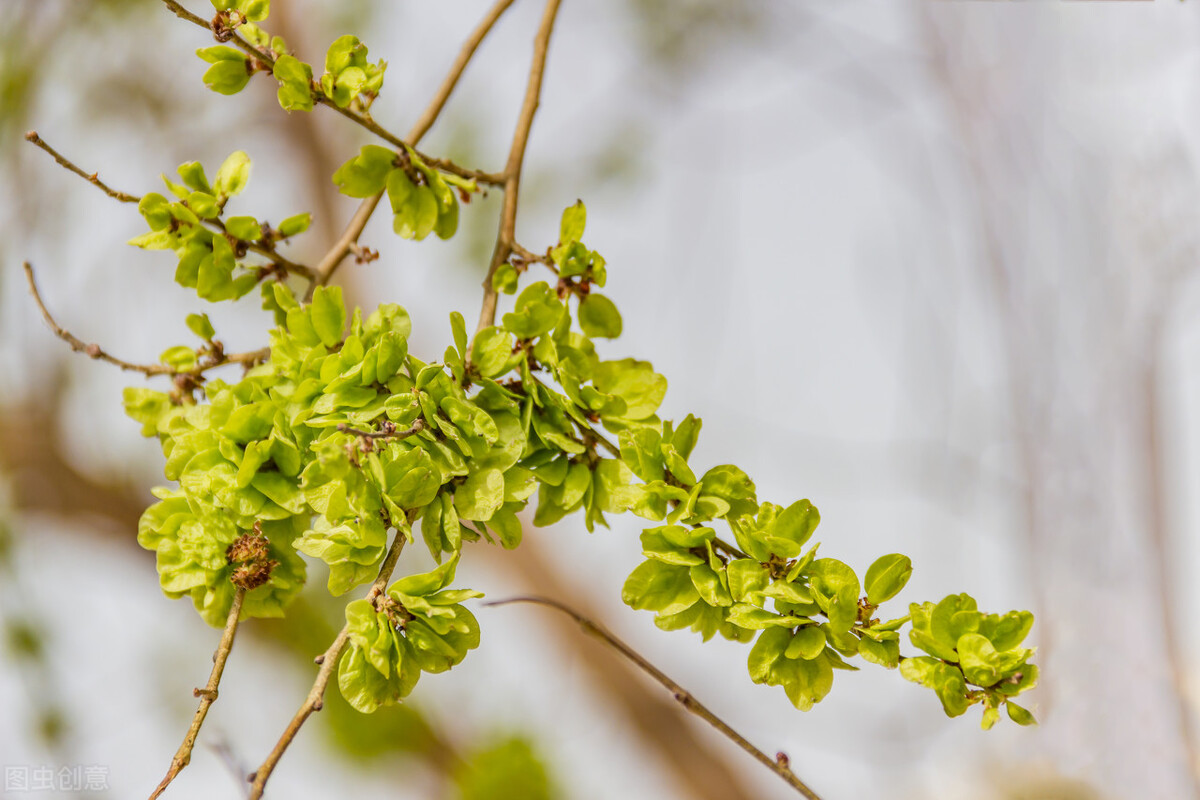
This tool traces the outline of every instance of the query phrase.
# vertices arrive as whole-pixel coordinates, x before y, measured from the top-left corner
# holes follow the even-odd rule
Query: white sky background
[[[756,479],[761,499],[811,498],[822,510],[821,551],[863,570],[879,553],[908,552],[917,566],[903,603],[969,590],[987,611],[1032,607],[1053,644],[1043,670],[1041,728],[978,730],[978,711],[947,721],[931,693],[875,668],[838,674],[833,694],[807,715],[794,711],[780,690],[750,684],[743,647],[658,629],[619,602],[620,582],[640,559],[633,517],[591,537],[570,522],[528,535],[551,539],[567,576],[605,609],[607,623],[766,751],[787,750],[798,773],[827,797],[982,797],[1001,771],[1052,770],[1092,781],[1109,796],[1189,797],[1165,683],[1153,567],[1146,553],[1136,432],[1145,323],[1170,271],[1190,271],[1196,221],[1197,49],[1200,19],[1194,3],[1013,4],[779,3],[764,41],[719,48],[680,92],[644,79],[625,16],[608,4],[565,2],[529,151],[518,240],[535,251],[556,239],[558,211],[581,196],[589,206],[588,242],[609,260],[609,295],[624,313],[625,335],[602,352],[647,358],[671,381],[663,415],[698,414],[706,425],[693,464],[738,463]],[[77,761],[109,765],[114,797],[136,796],[159,780],[181,735],[217,636],[184,604],[165,601],[147,564],[46,519],[22,519],[23,600],[52,622],[54,670],[77,726]],[[649,771],[618,719],[586,692],[576,664],[539,627],[548,611],[512,608],[479,611],[485,643],[452,673],[423,679],[417,696],[462,730],[528,726],[576,799],[683,797],[665,776]],[[44,295],[64,325],[130,360],[151,361],[168,345],[187,340],[183,315],[210,310],[224,339],[245,350],[261,343],[261,317],[208,306],[172,284],[166,257],[124,247],[142,221],[29,150],[23,156],[40,192],[66,191],[14,249],[40,266]],[[237,207],[275,219],[296,211],[297,192],[277,188],[294,156],[237,119],[263,91],[228,99],[197,91],[202,63],[183,54],[205,43],[199,30],[168,18],[147,62],[201,105],[197,133],[164,143],[141,121],[80,131],[69,73],[39,107],[35,125],[47,140],[130,192],[156,191],[156,174],[192,157],[213,165],[239,147],[256,159],[250,189]],[[1184,279],[1170,287],[1161,384],[1178,620],[1200,599],[1188,578],[1200,559],[1195,543],[1200,345],[1194,288]],[[482,270],[457,244],[400,242],[377,219],[364,238],[383,258],[355,273],[361,295],[405,303],[414,319],[414,350],[433,356],[449,340],[448,311],[475,318]],[[391,66],[376,118],[404,131],[485,3],[410,2],[363,36]],[[209,722],[248,763],[262,757],[302,698],[308,683],[246,637],[239,641]],[[453,100],[451,121],[474,120],[482,167],[503,163],[540,7],[525,0],[506,17]],[[160,458],[120,411],[120,389],[133,379],[76,358],[64,424],[82,465],[150,480],[161,474]],[[5,264],[0,302],[0,400],[31,390],[60,351],[25,296],[16,263]],[[323,757],[320,737],[307,729],[270,782],[280,798],[403,792],[406,773],[371,778]],[[1030,550],[1008,352],[1018,352],[1017,393],[1033,410],[1043,544]],[[201,748],[172,797],[237,796],[217,759]],[[637,165],[637,183],[602,182],[578,160],[617,140]],[[43,763],[13,711],[0,715],[0,763]],[[980,225],[997,230],[1016,324],[1005,328]],[[458,582],[500,597],[518,588],[502,573],[468,557]],[[953,79],[969,89],[970,140],[933,65],[939,38]],[[0,709],[22,709],[24,688],[0,664]],[[746,760],[764,798],[790,796],[775,778]],[[978,158],[986,184],[981,205],[969,159]],[[1181,627],[1186,654],[1196,656],[1197,636]],[[435,153],[448,139],[436,128],[425,144]],[[0,194],[10,210],[22,195]]]

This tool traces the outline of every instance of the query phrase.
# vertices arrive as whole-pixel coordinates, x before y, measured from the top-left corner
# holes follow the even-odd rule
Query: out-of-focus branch
[[[668,700],[650,689],[627,662],[601,664],[590,658],[582,658],[579,662],[590,685],[603,694],[609,703],[619,709],[647,752],[654,751],[658,761],[685,787],[687,795],[698,800],[756,800],[758,793],[746,784],[723,750],[716,748],[696,731]],[[523,583],[539,594],[572,597],[576,608],[585,616],[598,617],[585,598],[558,577],[560,573],[545,555],[538,536],[524,536],[520,547],[497,560],[496,564],[512,571]],[[579,640],[567,635],[558,639],[565,646]],[[564,631],[570,627],[562,620]]]
[[[576,621],[584,632],[602,641],[615,650],[669,691],[677,702],[690,712],[702,719],[780,777],[802,795],[810,800],[820,800],[819,796],[798,778],[791,769],[788,758],[782,752],[772,759],[698,701],[695,697],[630,646],[598,624],[558,601],[542,597],[525,596],[485,603],[489,606],[500,606],[515,603],[527,603],[540,605],[555,609],[567,615]]]

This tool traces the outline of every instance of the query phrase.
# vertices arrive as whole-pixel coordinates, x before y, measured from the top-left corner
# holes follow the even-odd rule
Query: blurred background
[[[910,553],[917,569],[900,603],[970,591],[987,611],[1032,608],[1043,683],[1030,698],[1041,727],[979,730],[977,711],[948,721],[931,693],[877,667],[838,675],[834,693],[807,715],[745,674],[746,646],[654,629],[651,616],[622,606],[619,586],[640,558],[635,517],[589,536],[575,519],[528,534],[516,553],[476,545],[457,582],[498,598],[534,591],[564,600],[624,637],[766,752],[786,751],[796,772],[828,800],[839,798],[1199,798],[1196,727],[1200,543],[1200,295],[1195,281],[1200,220],[1200,8],[1194,3],[855,3],[620,0],[563,3],[526,163],[517,240],[536,251],[556,240],[559,211],[581,196],[589,206],[588,243],[609,259],[609,292],[624,314],[625,334],[601,355],[649,359],[671,381],[663,416],[699,415],[706,423],[693,465],[740,464],[767,500],[810,498],[822,510],[821,551],[863,570],[879,553]],[[230,99],[206,92],[193,50],[212,41],[153,0],[4,0],[0,50],[0,576],[0,764],[28,769],[97,767],[115,799],[145,795],[160,780],[186,728],[218,637],[189,606],[161,596],[152,556],[136,547],[135,522],[162,477],[161,453],[121,412],[121,388],[140,379],[71,353],[42,322],[25,288],[19,262],[34,262],[48,306],[68,330],[129,361],[152,363],[167,346],[191,341],[183,316],[206,310],[231,350],[262,347],[268,318],[253,299],[212,307],[172,283],[173,259],[124,245],[144,223],[21,140],[28,128],[120,190],[161,191],[158,175],[194,158],[214,169],[231,150],[249,151],[255,174],[236,208],[273,220],[312,209],[315,224],[290,255],[314,263],[357,206],[334,192],[328,176],[368,138],[327,110],[285,115],[265,79]],[[406,706],[363,718],[332,692],[270,780],[272,797],[784,799],[791,791],[608,651],[543,608],[478,608],[484,643],[457,669],[424,679]],[[285,620],[246,623],[192,761],[167,797],[234,798],[300,703],[314,675],[311,661],[340,627],[341,604],[325,599],[323,567]],[[354,31],[390,66],[373,116],[395,132],[411,125],[489,2],[275,0],[267,27],[318,66],[331,39]],[[446,346],[452,309],[473,320],[500,207],[499,192],[466,208],[454,241],[401,242],[377,218],[361,239],[382,257],[338,274],[354,303],[402,302],[414,319],[413,352],[431,359]],[[504,165],[541,4],[520,0],[486,43],[423,149],[489,170]],[[399,569],[422,571],[432,562],[412,547]]]

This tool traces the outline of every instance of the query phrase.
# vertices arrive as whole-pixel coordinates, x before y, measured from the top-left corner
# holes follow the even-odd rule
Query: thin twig
[[[249,250],[269,259],[273,265],[290,273],[314,280],[316,275],[312,268],[292,261],[278,253],[273,243],[267,245],[230,236],[227,232],[224,223],[219,219],[200,219],[201,223],[229,238],[232,244],[242,244]],[[97,178],[97,173],[88,173],[50,146],[33,130],[24,135],[26,139],[52,156],[59,165],[83,178],[104,192],[108,196],[125,203],[141,203],[141,196],[112,189]]]
[[[337,427],[338,431],[352,434],[364,439],[372,440],[391,439],[404,439],[421,432],[427,428],[424,418],[418,418],[411,427],[404,429],[398,429],[390,420],[383,420],[380,431],[366,431],[352,427],[344,423],[339,423]]]
[[[36,282],[32,265],[24,261],[23,266],[30,291],[44,319],[58,338],[66,342],[73,351],[83,353],[95,360],[100,360],[113,365],[125,371],[134,371],[149,376],[163,375],[174,376],[178,375],[197,376],[210,369],[227,364],[236,363],[249,367],[265,361],[270,355],[269,348],[241,353],[221,353],[218,358],[208,363],[202,363],[189,370],[178,370],[165,364],[137,364],[117,358],[104,351],[98,344],[84,342],[58,324],[45,305]]]
[[[514,134],[504,174],[504,203],[498,235],[489,268],[483,282],[484,294],[476,333],[494,324],[498,297],[491,281],[495,272],[511,255],[515,239],[515,225],[522,165],[534,116],[539,104],[540,92],[545,67],[549,41],[561,0],[548,0],[535,41],[534,50],[525,97]]]
[[[676,700],[688,711],[698,716],[778,775],[801,794],[810,800],[820,800],[819,796],[792,772],[787,757],[781,753],[774,759],[757,748],[702,704],[690,693],[627,644],[601,626],[559,601],[539,596],[521,596],[485,603],[486,606],[500,606],[517,603],[526,603],[540,605],[555,609],[574,619],[585,633],[599,639],[617,651],[669,691]]]
[[[266,245],[256,242],[239,239],[228,234],[224,223],[219,219],[201,219],[202,223],[210,226],[219,231],[234,243],[244,244],[247,249],[269,259],[273,265],[288,272],[311,280],[315,279],[316,272],[313,268],[292,261],[281,255],[276,249],[274,243]]]
[[[382,198],[383,191],[364,199],[338,240],[332,245],[316,268],[315,275],[306,293],[305,300],[310,300],[317,286],[326,285],[345,258],[351,251]]]
[[[324,704],[323,696],[337,666],[340,656],[348,641],[349,625],[343,627],[325,653],[317,657],[316,661],[320,666],[317,676],[303,704],[290,722],[275,746],[259,768],[249,776],[251,787],[248,799],[257,800],[262,796],[266,783],[277,764],[305,722],[311,714],[322,709]],[[398,559],[406,541],[405,533],[398,529],[377,576],[366,596],[367,602],[373,602],[384,590],[395,568]]]
[[[478,47],[494,26],[500,17],[515,0],[498,0],[464,43],[449,72],[431,101],[408,134],[408,143],[414,148],[436,121]],[[358,239],[381,199],[383,191],[363,200],[343,233],[324,256],[317,268],[315,279],[309,288],[309,298],[317,285],[325,285],[356,244]]]
[[[154,800],[160,796],[175,777],[189,764],[196,739],[210,707],[218,697],[218,688],[226,662],[233,646],[246,589],[242,587],[237,587],[221,640],[213,658],[214,663],[206,688],[193,691],[201,700],[186,735],[173,759],[165,777],[151,794],[149,800]]]
[[[402,148],[407,145],[403,140],[378,124],[368,114],[340,107],[322,93],[315,93],[313,99],[315,103],[326,106],[398,148]],[[414,149],[416,153],[425,163],[442,171],[484,184],[499,185],[504,182],[504,175],[464,168],[448,160],[431,157]],[[232,33],[227,40],[222,37],[219,41],[226,41],[260,62],[267,72],[272,70],[276,59],[268,52],[260,49],[236,33]],[[164,4],[179,17],[215,34],[212,24],[182,7],[176,0],[163,0]]]
[[[87,173],[63,156],[43,140],[36,131],[30,131],[25,134],[25,139],[37,146],[52,156],[59,165],[78,175],[103,191],[110,197],[124,203],[136,203],[140,202],[140,197],[124,192],[112,189],[99,179],[97,173]]]

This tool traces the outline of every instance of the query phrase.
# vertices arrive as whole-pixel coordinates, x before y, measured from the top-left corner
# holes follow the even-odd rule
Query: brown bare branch
[[[139,372],[148,376],[164,375],[173,376],[179,375],[197,376],[210,369],[230,363],[238,363],[248,367],[260,363],[269,357],[270,352],[268,348],[242,353],[222,354],[210,363],[201,364],[190,370],[177,370],[165,364],[137,364],[117,358],[104,351],[98,344],[84,342],[58,324],[45,305],[36,283],[32,265],[24,261],[23,266],[31,293],[45,321],[51,328],[57,337],[68,343],[73,351],[83,353],[95,360],[100,360],[118,367],[122,370]]]
[[[498,235],[488,271],[483,282],[484,294],[477,332],[494,324],[498,297],[492,283],[493,274],[512,254],[515,241],[515,226],[522,165],[534,116],[538,106],[550,38],[561,0],[547,0],[535,42],[534,50],[525,97],[514,134],[504,174],[504,203]]]
[[[140,202],[140,197],[124,192],[112,189],[99,179],[97,173],[86,173],[79,167],[63,156],[42,139],[36,131],[30,131],[25,134],[25,139],[37,146],[54,158],[59,165],[83,178],[94,185],[110,197],[124,203],[136,203]]]
[[[166,775],[150,796],[149,800],[154,800],[160,796],[171,782],[190,762],[192,750],[209,708],[217,698],[219,685],[225,665],[233,646],[246,589],[238,586],[235,594],[220,643],[214,655],[214,663],[206,688],[194,690],[200,701],[199,705],[183,741],[174,757]]]

